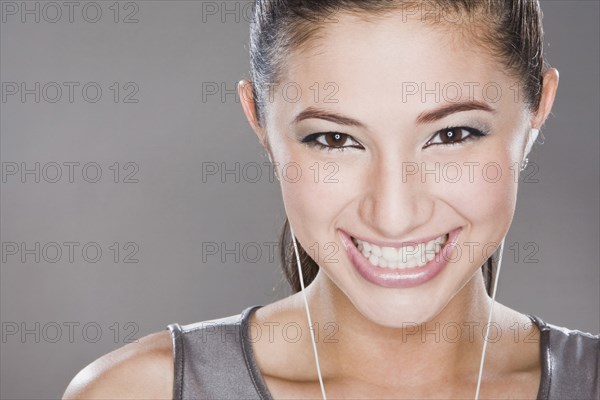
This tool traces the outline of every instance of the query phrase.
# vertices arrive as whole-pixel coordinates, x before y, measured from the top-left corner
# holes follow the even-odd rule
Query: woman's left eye
[[[449,127],[439,131],[426,143],[425,147],[432,145],[455,145],[487,135],[487,133],[474,128],[466,127]]]
[[[363,148],[350,135],[338,132],[322,132],[312,134],[302,139],[302,142],[310,146],[317,146],[322,149],[325,149],[329,151],[334,150],[338,150],[342,151],[347,148]]]

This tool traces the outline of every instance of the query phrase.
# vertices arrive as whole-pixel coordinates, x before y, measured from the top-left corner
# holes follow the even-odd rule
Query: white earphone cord
[[[327,399],[324,386],[321,372],[319,362],[313,327],[307,300],[300,260],[296,240],[290,223],[290,231],[292,238],[297,264],[300,283],[305,305],[313,349],[315,357],[316,367],[322,394],[323,400]],[[497,289],[498,279],[500,273],[504,243],[504,238],[499,247],[498,267],[494,281],[492,300],[492,304],[488,318],[488,322],[486,328],[486,332],[482,352],[478,377],[476,392],[474,400],[478,400],[483,372],[485,358],[485,354],[487,347],[489,332],[494,306]]]
[[[504,239],[500,242],[499,250],[499,254],[496,275],[494,281],[493,291],[492,296],[492,303],[489,314],[488,318],[488,322],[486,328],[486,332],[483,346],[479,372],[476,391],[475,398],[474,400],[478,400],[479,396],[480,388],[483,372],[485,357],[489,335],[489,331],[491,323],[492,316],[495,303],[495,299],[497,291],[497,286],[501,268],[502,258],[504,243]]]
[[[323,400],[327,399],[323,382],[322,375],[320,369],[318,354],[315,340],[314,335],[314,330],[311,318],[304,286],[303,276],[299,254],[295,237],[291,224],[289,224],[297,263],[299,278],[303,295],[304,301],[309,327],[316,365],[320,386],[322,394]]]

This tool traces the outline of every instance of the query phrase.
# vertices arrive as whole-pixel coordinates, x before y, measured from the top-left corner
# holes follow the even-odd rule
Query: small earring
[[[523,171],[527,168],[528,164],[528,158],[526,157],[523,161],[522,165],[521,166],[520,170]]]

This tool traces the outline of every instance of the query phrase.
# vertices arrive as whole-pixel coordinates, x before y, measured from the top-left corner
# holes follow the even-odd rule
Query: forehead
[[[457,100],[456,95],[477,100],[487,100],[483,89],[486,84],[489,97],[497,101],[494,92],[498,86],[510,87],[512,79],[505,72],[504,66],[485,48],[469,39],[471,33],[461,25],[449,23],[436,27],[417,18],[408,18],[400,13],[393,13],[387,16],[365,21],[349,14],[338,15],[334,22],[324,23],[318,34],[305,45],[288,55],[280,81],[296,83],[307,89],[316,83],[322,88],[329,83],[333,83],[337,89],[336,98],[348,105],[360,100],[360,104],[398,104],[399,95],[418,89],[420,95],[402,96],[403,103],[409,104],[413,100],[420,104],[432,102],[442,104],[445,99]],[[303,101],[312,101],[311,96],[303,96]],[[427,90],[431,95],[420,96]],[[442,95],[436,97],[434,91]]]

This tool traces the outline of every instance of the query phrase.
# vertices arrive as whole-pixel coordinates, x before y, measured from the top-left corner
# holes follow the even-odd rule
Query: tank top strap
[[[171,334],[173,349],[174,368],[173,399],[182,399],[183,375],[183,333],[181,327],[178,323],[174,323],[167,326]]]
[[[241,313],[227,317],[199,322],[187,325],[171,324],[167,327],[171,334],[173,346],[174,377],[173,390],[173,399],[241,399],[271,399],[265,385],[252,353],[251,344],[248,338],[248,321],[252,311],[262,306],[256,305],[247,308]]]
[[[552,374],[552,367],[549,342],[549,328],[541,318],[535,315],[530,314],[526,314],[538,328],[540,332],[540,362],[541,374],[540,383],[536,400],[545,400],[549,398],[550,382],[550,378]]]
[[[600,399],[600,336],[574,329],[567,328],[544,322],[540,317],[526,314],[537,325],[541,333],[540,342],[540,349],[542,373],[542,377],[538,399],[555,400],[567,398],[588,399]]]

